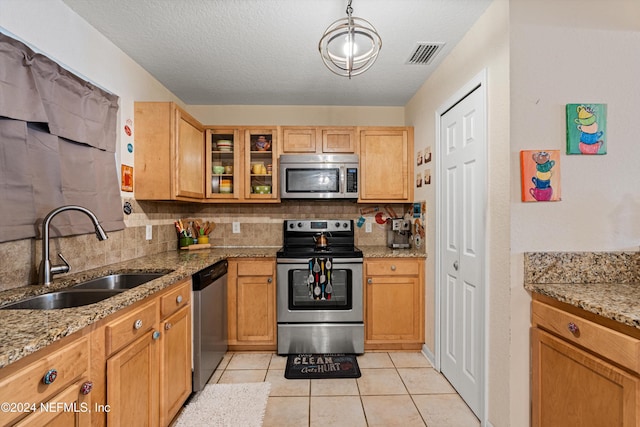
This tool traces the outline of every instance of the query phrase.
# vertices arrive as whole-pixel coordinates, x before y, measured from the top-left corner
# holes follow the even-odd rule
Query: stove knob
[[[298,222],[297,226],[300,228],[304,227],[303,226],[303,223],[302,222]]]
[[[340,223],[338,222],[336,222],[335,225],[336,228],[339,228],[340,227]]]
[[[295,224],[291,223],[289,224],[289,228],[293,229],[295,226]]]
[[[348,223],[344,222],[346,223],[343,223],[343,227],[346,228],[350,227],[349,226]]]

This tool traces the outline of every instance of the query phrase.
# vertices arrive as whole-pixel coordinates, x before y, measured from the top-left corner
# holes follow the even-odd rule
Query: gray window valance
[[[62,205],[73,204],[84,206],[94,212],[105,230],[112,231],[124,228],[115,155],[118,97],[99,88],[73,74],[45,56],[34,52],[24,44],[0,33],[0,242],[39,236],[42,219],[51,210]],[[70,212],[62,215],[52,223],[51,236],[93,233],[93,226],[85,216]]]

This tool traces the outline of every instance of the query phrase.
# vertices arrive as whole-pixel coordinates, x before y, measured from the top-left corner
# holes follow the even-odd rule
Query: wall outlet
[[[369,221],[368,220],[365,224],[365,232],[367,233],[371,233],[372,231],[372,223]]]
[[[146,225],[146,240],[152,240],[152,225]]]
[[[233,222],[232,225],[232,233],[240,233],[240,222]]]

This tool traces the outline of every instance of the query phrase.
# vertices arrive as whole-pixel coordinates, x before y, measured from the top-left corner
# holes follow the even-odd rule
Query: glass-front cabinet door
[[[245,128],[245,143],[244,147],[245,151],[245,182],[244,195],[245,199],[271,201],[276,201],[278,198],[277,175],[277,128]]]
[[[208,198],[221,199],[236,199],[240,198],[242,194],[241,171],[241,163],[240,163],[242,147],[241,131],[236,128],[211,128],[206,130],[206,142],[207,162],[206,166],[208,178],[206,184]]]

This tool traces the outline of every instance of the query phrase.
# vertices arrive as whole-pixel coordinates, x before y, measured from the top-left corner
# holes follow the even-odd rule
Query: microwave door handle
[[[345,186],[345,168],[344,166],[340,166],[340,184],[339,182],[340,187],[339,190],[340,194],[345,194],[346,189]]]

